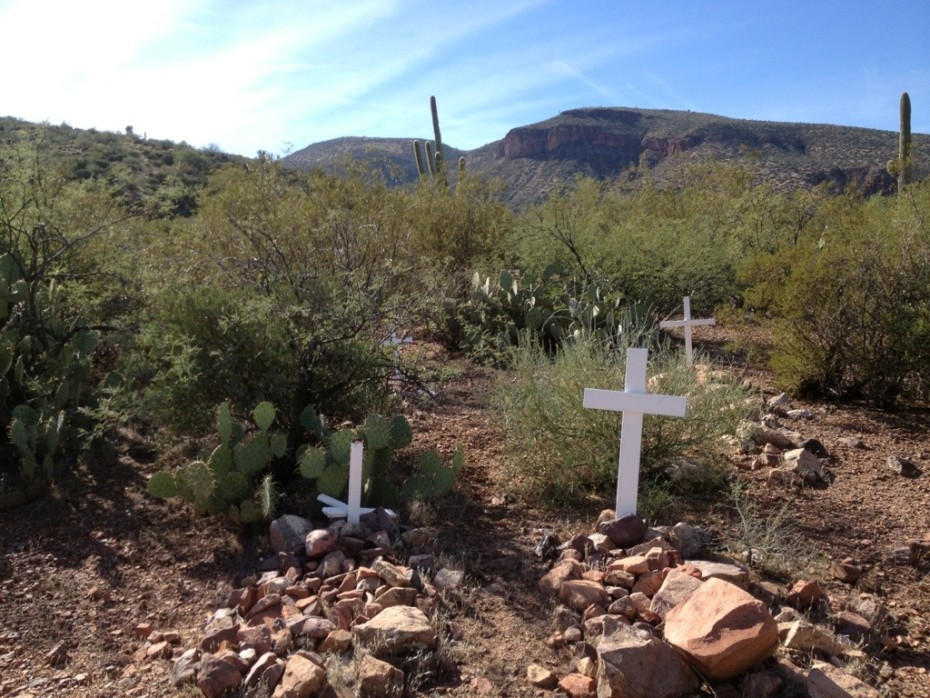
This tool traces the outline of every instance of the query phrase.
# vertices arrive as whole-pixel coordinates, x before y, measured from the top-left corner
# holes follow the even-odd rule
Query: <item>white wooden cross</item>
[[[414,339],[410,336],[406,334],[402,337],[398,337],[396,330],[392,330],[391,334],[380,342],[381,346],[391,345],[393,348],[393,353],[395,361],[399,361],[399,357],[398,344],[414,343]],[[395,369],[395,380],[400,382],[404,380],[404,376],[399,369]]]
[[[319,494],[317,499],[327,505],[322,510],[325,515],[330,518],[347,518],[348,523],[359,524],[360,515],[369,513],[376,510],[373,508],[361,507],[363,454],[364,450],[363,441],[354,441],[351,445],[350,455],[349,478],[347,499],[346,503],[324,494]],[[390,510],[386,510],[389,516],[396,519],[396,513]]]
[[[692,334],[692,327],[697,326],[704,326],[715,325],[715,318],[699,319],[692,319],[690,308],[690,297],[686,296],[683,300],[684,313],[683,314],[683,320],[677,321],[660,321],[660,328],[666,329],[677,327],[684,327],[686,362],[689,367],[693,365]]]
[[[646,394],[646,376],[648,349],[632,348],[627,350],[627,358],[624,391],[618,391],[585,388],[583,403],[585,408],[622,412],[616,500],[616,514],[618,518],[636,513],[643,424],[643,414],[650,414],[679,417],[685,417],[687,402],[685,397]]]

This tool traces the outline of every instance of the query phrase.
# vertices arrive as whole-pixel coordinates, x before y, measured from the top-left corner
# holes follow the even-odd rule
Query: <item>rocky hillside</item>
[[[721,161],[744,161],[754,167],[762,178],[782,189],[803,189],[829,181],[838,191],[850,186],[869,194],[894,191],[894,182],[886,169],[887,162],[897,154],[897,132],[843,126],[743,120],[692,112],[614,108],[589,108],[566,111],[546,121],[511,129],[504,138],[468,152],[447,148],[447,163],[465,155],[470,169],[505,181],[508,202],[518,207],[540,199],[578,175],[635,182],[642,167],[648,167],[661,178],[672,176],[682,161],[710,159]],[[283,158],[284,164],[299,168],[333,167],[350,156],[384,172],[396,183],[412,182],[417,176],[410,139],[342,138],[312,145]],[[915,149],[915,178],[930,175],[930,135],[917,134],[913,137]]]

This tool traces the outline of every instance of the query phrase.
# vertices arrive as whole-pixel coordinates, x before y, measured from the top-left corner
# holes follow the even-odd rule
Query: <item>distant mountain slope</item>
[[[539,200],[580,174],[605,179],[631,174],[638,167],[648,166],[661,179],[683,160],[750,161],[763,179],[782,189],[801,189],[829,181],[839,190],[851,185],[867,193],[893,192],[895,183],[886,170],[887,162],[897,155],[897,132],[843,126],[743,120],[685,111],[614,108],[587,108],[567,111],[543,122],[511,129],[504,138],[468,152],[448,148],[447,163],[464,154],[469,169],[503,180],[507,185],[507,200],[516,207]],[[348,155],[391,174],[391,182],[408,183],[417,177],[410,139],[343,138],[312,145],[281,159],[284,165],[300,168],[321,167],[330,168]],[[914,175],[917,180],[930,174],[930,135],[914,134]]]
[[[343,137],[310,145],[281,159],[282,164],[297,169],[311,169],[318,166],[330,171],[336,171],[350,160],[360,161],[384,174],[388,182],[395,184],[405,184],[415,181],[418,175],[413,153],[412,138],[389,138]],[[442,144],[447,160],[454,162],[466,152]]]
[[[20,142],[36,144],[50,163],[56,163],[69,178],[101,182],[131,210],[148,203],[148,212],[166,216],[191,215],[197,210],[197,194],[205,185],[209,176],[227,163],[246,162],[244,157],[222,153],[217,149],[199,149],[183,143],[139,137],[129,126],[125,134],[32,122],[8,116],[0,118],[0,145],[14,147]]]

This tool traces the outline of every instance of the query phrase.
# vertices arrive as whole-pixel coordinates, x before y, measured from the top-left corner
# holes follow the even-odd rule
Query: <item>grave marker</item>
[[[585,388],[583,406],[590,409],[598,409],[622,412],[615,515],[619,518],[636,512],[644,414],[685,417],[687,402],[685,397],[646,394],[646,376],[648,349],[630,348],[627,352],[627,360],[624,387],[623,391]]]
[[[322,511],[328,518],[347,518],[348,523],[359,524],[360,515],[369,513],[375,510],[374,508],[361,507],[363,457],[364,447],[362,441],[354,441],[351,445],[347,499],[346,503],[324,494],[319,494],[317,499],[327,505]],[[393,518],[397,517],[393,511],[387,510],[387,513]]]
[[[393,347],[393,354],[395,362],[399,362],[400,354],[399,355],[398,345],[402,344],[413,343],[414,339],[405,333],[404,337],[398,337],[396,330],[392,330],[391,334],[379,343],[383,346],[387,346],[389,345]],[[395,380],[399,382],[404,380],[404,376],[399,369],[395,369]]]
[[[680,327],[684,328],[686,360],[688,367],[693,366],[692,333],[692,327],[697,326],[706,326],[715,325],[715,318],[699,319],[691,319],[690,297],[686,296],[683,300],[683,320],[673,321],[661,321],[659,327],[665,329]]]

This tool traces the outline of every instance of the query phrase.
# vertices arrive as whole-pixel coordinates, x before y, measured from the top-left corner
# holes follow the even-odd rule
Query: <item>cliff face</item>
[[[681,153],[700,144],[701,138],[697,136],[670,138],[653,137],[642,134],[619,133],[598,125],[559,124],[549,127],[523,127],[511,129],[498,146],[497,157],[512,161],[522,158],[544,160],[588,156],[593,152],[599,152],[601,157],[610,159],[616,162],[637,163],[644,152],[649,156],[662,158]]]

